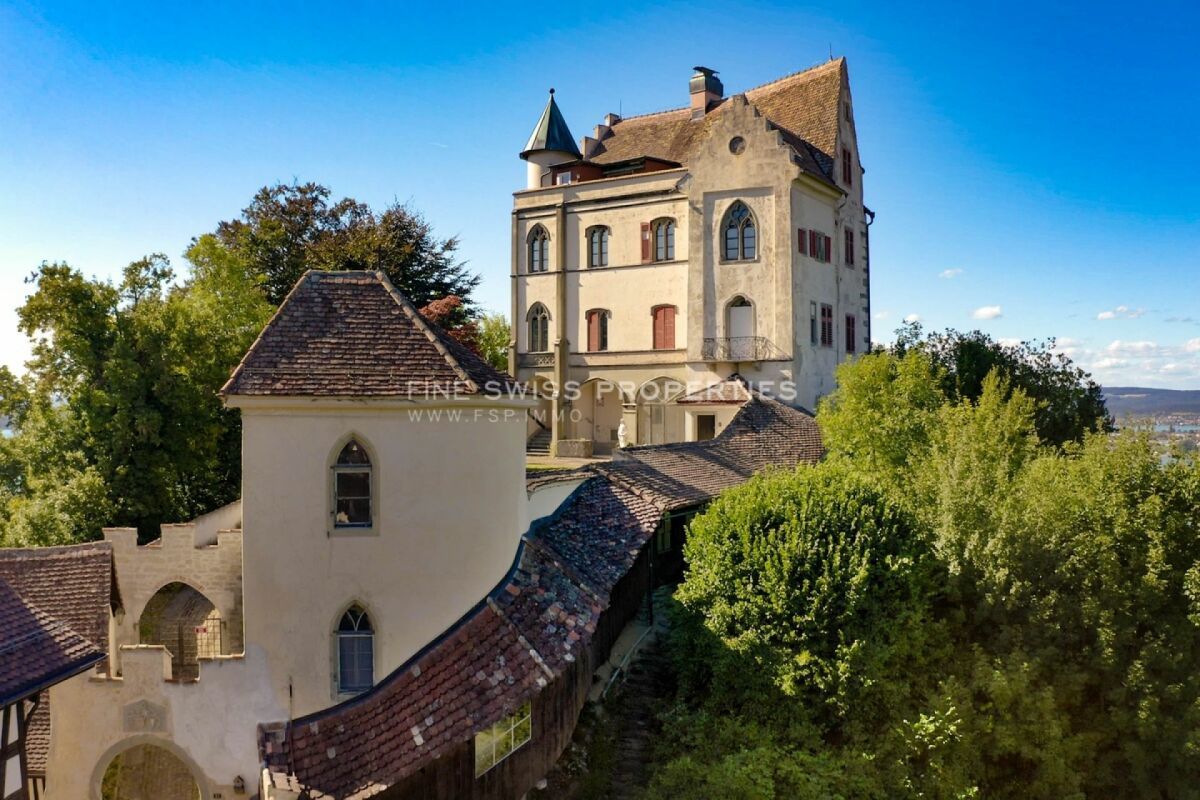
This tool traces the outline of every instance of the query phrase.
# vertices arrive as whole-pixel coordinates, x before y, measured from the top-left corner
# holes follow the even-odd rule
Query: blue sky
[[[416,11],[393,4],[33,4],[0,0],[0,362],[18,368],[28,352],[12,313],[28,291],[22,280],[41,260],[65,260],[91,274],[110,276],[141,254],[163,250],[181,271],[188,239],[237,214],[258,187],[278,181],[313,180],[373,205],[410,200],[443,234],[462,237],[462,254],[484,278],[479,298],[488,309],[507,310],[510,193],[523,185],[523,163],[516,159],[552,85],[576,138],[613,110],[631,114],[684,105],[693,64],[719,69],[729,94],[841,54],[849,59],[868,203],[878,214],[872,233],[874,334],[884,341],[906,316],[917,314],[928,327],[980,328],[1004,339],[1059,337],[1060,345],[1106,384],[1200,388],[1200,58],[1195,41],[1200,15],[1194,4],[967,4],[856,3],[842,8],[749,2],[550,4],[442,3]]]

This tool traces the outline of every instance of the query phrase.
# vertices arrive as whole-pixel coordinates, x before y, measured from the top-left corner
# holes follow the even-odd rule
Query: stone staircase
[[[551,432],[547,430],[541,430],[527,441],[526,451],[527,455],[550,456]]]

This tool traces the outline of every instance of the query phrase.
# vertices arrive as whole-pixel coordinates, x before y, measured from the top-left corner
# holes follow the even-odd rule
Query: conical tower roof
[[[560,151],[580,158],[581,154],[563,116],[554,99],[554,89],[550,89],[550,96],[543,112],[520,156],[525,159],[530,153],[538,151]]]

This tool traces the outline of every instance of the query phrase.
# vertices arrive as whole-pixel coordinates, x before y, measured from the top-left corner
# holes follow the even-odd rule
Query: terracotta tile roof
[[[745,92],[745,98],[782,133],[785,141],[796,153],[802,167],[831,181],[838,134],[842,79],[846,69],[844,57],[792,74]],[[693,121],[689,107],[623,119],[611,126],[611,134],[602,140],[596,152],[586,155],[589,160],[604,164],[645,156],[686,164],[731,99],[727,97],[701,119]]]
[[[104,658],[106,651],[75,631],[70,626],[29,602],[4,579],[0,579],[0,631],[4,632],[0,645],[0,706],[15,702],[87,669]]]
[[[475,395],[490,391],[507,391],[516,386],[512,378],[498,371],[424,318],[381,272],[308,272],[299,280],[221,390],[222,395],[256,395],[346,397],[434,397]]]
[[[483,603],[428,647],[359,698],[285,724],[260,725],[260,748],[276,785],[315,798],[363,798],[375,796],[518,707],[576,659],[591,642],[614,586],[628,571],[657,528],[665,508],[677,508],[685,499],[706,500],[722,489],[744,481],[756,466],[787,465],[818,458],[821,451],[812,417],[756,394],[713,442],[634,448],[637,458],[588,468],[589,478],[551,515],[526,535],[512,571]],[[699,473],[714,469],[717,442],[730,450],[714,478]]]
[[[723,380],[679,398],[675,402],[679,404],[742,404],[750,400],[752,395],[748,383],[737,372]]]
[[[107,654],[109,613],[118,603],[110,546],[106,541],[72,546],[17,549],[0,549],[0,583],[6,586],[30,608],[36,609],[67,629],[102,658]],[[49,745],[50,723],[48,694],[43,693],[39,705],[31,719],[25,742],[30,773],[43,774]],[[9,640],[8,623],[0,623],[5,642]],[[75,644],[64,648],[63,653],[74,652]],[[1,677],[5,666],[0,666]]]
[[[791,468],[800,463],[817,463],[825,453],[815,419],[805,412],[790,407],[752,390],[752,397],[718,436],[709,441],[672,445],[632,447],[619,451],[611,463],[594,469],[666,510],[675,510],[705,502],[728,488],[741,484],[755,473],[767,467]]]

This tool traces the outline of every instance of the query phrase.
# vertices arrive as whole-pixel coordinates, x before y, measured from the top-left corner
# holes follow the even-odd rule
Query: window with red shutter
[[[824,347],[832,347],[834,338],[833,331],[833,309],[831,305],[827,304],[821,304],[821,345]]]
[[[845,320],[846,352],[853,354],[856,350],[856,318],[852,315],[846,315]]]
[[[800,254],[807,255],[808,250],[807,243],[808,234],[806,230],[801,228],[802,229],[798,229],[798,249]]]
[[[808,254],[814,258],[817,257],[817,231],[808,231]]]
[[[653,321],[653,349],[675,349],[675,318],[676,308],[672,306],[659,306],[652,309]]]
[[[609,316],[609,312],[602,310],[592,310],[587,313],[588,341],[588,352],[601,352],[607,350],[607,332]]]

